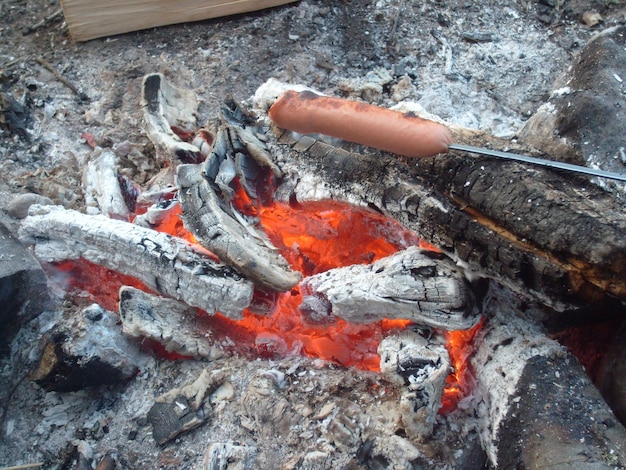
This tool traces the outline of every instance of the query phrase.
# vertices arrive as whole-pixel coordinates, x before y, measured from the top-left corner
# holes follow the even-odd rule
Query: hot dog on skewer
[[[346,99],[322,96],[310,91],[297,92],[289,90],[282,94],[269,110],[269,116],[278,127],[304,134],[319,133],[409,157],[426,157],[447,152],[452,139],[449,129],[442,124],[413,115]]]

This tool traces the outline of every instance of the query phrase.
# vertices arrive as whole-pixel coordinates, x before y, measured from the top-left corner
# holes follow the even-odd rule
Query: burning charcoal
[[[275,291],[287,291],[300,281],[300,274],[291,270],[278,251],[271,246],[264,233],[245,221],[240,222],[223,210],[223,202],[219,200],[211,184],[203,177],[200,167],[196,165],[180,165],[178,169],[179,196],[183,212],[183,220],[187,229],[193,233],[202,245],[214,253],[225,263],[261,287]]]
[[[33,372],[31,378],[48,391],[73,391],[89,387],[114,384],[132,378],[147,357],[140,352],[138,346],[122,335],[115,314],[93,304],[58,326],[43,337],[42,355],[37,367]]]
[[[249,305],[252,298],[253,288],[251,284],[227,267],[217,263],[201,254],[189,243],[182,239],[100,215],[91,216],[56,206],[36,206],[36,210],[31,209],[31,215],[23,221],[20,230],[21,239],[35,245],[35,252],[38,257],[49,262],[82,258],[121,273],[137,278],[155,291],[200,308],[211,314],[218,311],[232,318],[240,318],[244,309]]]
[[[451,370],[448,354],[445,348],[441,345],[428,341],[424,338],[410,331],[404,331],[381,340],[378,350],[381,360],[380,366],[383,373],[396,382],[402,381],[407,388],[402,392],[400,405],[402,412],[401,418],[406,434],[412,438],[422,438],[431,434],[436,415],[441,405],[441,400],[446,378]]]
[[[156,402],[147,414],[147,420],[152,426],[154,439],[160,446],[182,433],[195,428],[207,421],[211,413],[211,406],[206,399],[210,392],[218,388],[220,384],[224,382],[226,375],[224,370],[209,371],[205,369],[194,382],[184,387],[174,389],[157,398]]]
[[[472,327],[479,319],[472,294],[464,277],[452,264],[442,260],[435,259],[426,252],[416,247],[412,247],[398,253],[382,259],[370,265],[357,265],[334,269],[306,278],[302,284],[303,290],[313,293],[305,296],[303,303],[307,308],[323,308],[317,315],[328,316],[326,304],[310,299],[314,294],[318,296],[323,295],[331,305],[330,312],[334,315],[352,323],[366,323],[388,318],[410,319],[416,323],[449,330],[467,329]]]
[[[91,155],[83,174],[83,182],[85,198],[88,213],[93,214],[101,213],[110,217],[122,220],[128,220],[130,212],[125,200],[120,184],[116,167],[117,163],[117,158],[114,152],[104,149],[97,149]]]
[[[256,462],[256,457],[257,451],[256,447],[241,446],[228,443],[211,443],[206,450],[203,465],[203,470],[232,470],[253,468],[257,467]]]
[[[34,318],[42,312],[48,301],[47,279],[41,267],[37,261],[30,253],[11,233],[4,225],[0,224],[0,306],[0,325],[2,325],[2,332],[0,336],[0,354],[6,353],[10,342],[21,326]]]
[[[195,95],[190,91],[177,88],[167,83],[162,74],[149,74],[143,78],[141,104],[144,108],[144,118],[147,134],[157,149],[164,153],[166,159],[176,162],[181,161],[185,163],[197,163],[203,160],[199,147],[184,142],[172,131],[172,127],[189,132],[195,130],[196,122],[195,115],[197,108],[197,101]]]
[[[198,310],[175,300],[151,295],[132,287],[125,286],[120,289],[120,299],[119,308],[122,321],[122,330],[125,334],[135,337],[144,337],[149,338],[163,345],[167,351],[197,358],[205,357],[215,359],[224,353],[219,346],[214,344],[210,337],[210,330],[207,324],[208,317],[199,315]]]

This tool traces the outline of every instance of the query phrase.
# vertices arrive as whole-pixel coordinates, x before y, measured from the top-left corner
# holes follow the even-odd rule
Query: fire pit
[[[624,462],[624,431],[586,374],[612,384],[611,403],[619,402],[618,368],[623,349],[615,345],[603,361],[580,356],[588,371],[554,338],[571,346],[578,324],[598,324],[597,309],[603,308],[615,330],[623,317],[624,221],[619,185],[604,183],[601,191],[583,177],[453,152],[424,160],[412,160],[322,137],[295,135],[277,128],[265,117],[277,82],[268,82],[243,106],[220,94],[221,115],[201,127],[195,119],[207,113],[207,104],[196,100],[189,78],[171,72],[147,74],[153,67],[134,70],[134,83],[141,82],[142,121],[151,143],[141,148],[114,135],[83,135],[93,150],[81,163],[82,187],[63,188],[60,176],[46,186],[28,186],[41,195],[21,199],[20,237],[43,264],[52,290],[44,289],[45,277],[34,258],[13,239],[17,258],[29,259],[5,279],[26,279],[31,290],[15,292],[33,302],[15,322],[11,367],[3,371],[11,384],[2,417],[3,438],[11,449],[18,440],[31,443],[3,465],[43,461],[43,465],[144,467],[265,468],[468,468],[509,467],[544,468],[558,464],[618,467]],[[545,108],[515,141],[451,125],[454,142],[541,155],[527,143],[559,152],[561,143],[531,129],[563,125]],[[392,92],[371,85],[380,75],[363,84],[347,81],[334,92],[376,102],[375,94]],[[465,80],[444,36],[435,31],[431,39],[446,53],[446,80]],[[580,153],[568,153],[568,159],[594,152],[591,165],[602,161],[588,133]],[[549,100],[557,109],[567,109],[558,99],[575,100],[577,91],[559,91]],[[409,79],[393,85],[394,100],[408,89]],[[467,45],[496,40],[493,36],[469,35]],[[413,63],[406,59],[397,65],[412,78]],[[100,103],[92,105],[85,119],[98,117]],[[233,84],[232,92],[241,97],[240,84]]]

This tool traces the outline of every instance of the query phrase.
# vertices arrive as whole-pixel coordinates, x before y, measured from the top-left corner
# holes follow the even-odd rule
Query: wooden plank
[[[157,0],[62,0],[61,2],[66,21],[73,40],[79,42],[101,37],[160,26],[179,23],[197,21],[258,10],[293,2],[293,0]]]

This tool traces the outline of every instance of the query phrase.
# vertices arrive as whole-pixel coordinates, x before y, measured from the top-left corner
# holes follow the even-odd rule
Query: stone
[[[4,225],[0,224],[0,306],[0,324],[2,328],[0,335],[0,354],[7,353],[10,342],[23,325],[37,316],[43,311],[49,299],[46,276],[40,264],[31,254],[11,233]]]

